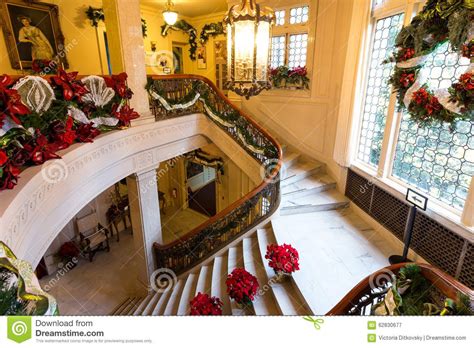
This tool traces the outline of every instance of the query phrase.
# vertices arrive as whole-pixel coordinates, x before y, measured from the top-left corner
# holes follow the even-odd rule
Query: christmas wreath
[[[190,24],[184,20],[178,20],[175,24],[171,26],[167,24],[161,25],[161,35],[165,38],[168,34],[170,29],[177,31],[182,31],[188,34],[190,47],[189,51],[190,59],[194,61],[196,58],[196,51],[198,46],[197,41],[197,30]]]
[[[90,6],[89,6],[87,10],[85,12],[87,17],[90,21],[93,27],[97,27],[100,21],[104,21],[105,23],[105,18],[103,8],[94,8]],[[142,34],[144,38],[147,37],[147,24],[146,20],[142,18],[141,20],[142,30]]]
[[[410,25],[403,28],[398,35],[395,42],[396,52],[385,63],[392,62],[396,63],[393,73],[389,81],[397,94],[398,108],[407,110],[411,118],[423,125],[429,125],[435,123],[448,123],[453,130],[458,120],[474,120],[473,70],[474,54],[474,0],[428,0],[427,4],[419,14],[412,20]],[[427,84],[427,76],[423,76],[422,69],[428,57],[441,45],[450,43],[451,48],[461,56],[470,59],[471,63],[460,79],[449,88],[432,91]]]
[[[204,25],[201,31],[200,38],[200,44],[205,45],[209,39],[209,37],[214,37],[222,34],[226,34],[225,28],[222,22],[217,22],[219,23],[212,23]]]
[[[127,75],[124,73],[110,77],[88,76],[78,81],[76,72],[68,73],[60,69],[57,75],[51,77],[49,81],[37,76],[27,76],[16,81],[7,75],[0,76],[0,190],[13,189],[22,170],[29,166],[40,165],[49,160],[61,158],[56,152],[67,148],[75,142],[92,142],[94,138],[103,132],[128,126],[131,120],[139,117],[138,113],[129,107],[128,102],[133,93],[126,85]],[[41,98],[31,98],[32,91],[41,96]]]

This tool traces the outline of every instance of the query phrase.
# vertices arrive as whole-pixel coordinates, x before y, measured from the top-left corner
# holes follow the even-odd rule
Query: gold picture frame
[[[11,65],[13,69],[28,69],[32,68],[33,60],[52,61],[56,62],[59,67],[66,69],[69,67],[66,56],[67,50],[64,44],[64,37],[60,28],[59,17],[59,10],[57,5],[38,2],[31,0],[0,0],[0,24],[2,28]]]

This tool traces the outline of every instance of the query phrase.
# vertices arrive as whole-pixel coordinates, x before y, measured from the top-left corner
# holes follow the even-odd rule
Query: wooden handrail
[[[207,227],[213,223],[219,220],[249,200],[254,197],[266,187],[267,187],[269,182],[277,176],[280,170],[282,162],[282,149],[280,144],[263,128],[257,123],[247,114],[238,108],[206,77],[198,75],[181,74],[179,75],[151,75],[150,77],[154,80],[165,80],[188,79],[200,80],[204,82],[213,89],[216,94],[243,117],[263,134],[278,150],[278,164],[274,167],[270,176],[267,180],[263,180],[258,186],[244,196],[198,226],[183,236],[165,245],[154,243],[155,250],[163,250],[179,244],[189,239],[198,234]]]
[[[388,274],[392,274],[397,275],[400,269],[411,263],[401,263],[399,264],[391,265],[377,271],[366,277],[361,281],[334,306],[326,315],[347,315],[349,311],[353,306],[358,304],[359,299],[368,294],[371,289],[371,283],[378,278]],[[457,298],[458,292],[467,295],[474,302],[474,291],[439,269],[431,265],[425,264],[417,264],[421,270],[421,274],[445,296],[453,299]]]

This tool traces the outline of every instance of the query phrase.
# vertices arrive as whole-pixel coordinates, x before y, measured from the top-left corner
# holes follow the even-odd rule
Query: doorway
[[[172,47],[173,55],[173,64],[174,68],[173,73],[176,74],[184,74],[184,62],[183,55],[184,49],[183,51],[184,46],[183,44],[173,43],[173,49]]]

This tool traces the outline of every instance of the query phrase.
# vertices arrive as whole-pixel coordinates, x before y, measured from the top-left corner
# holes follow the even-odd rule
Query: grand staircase
[[[235,243],[222,254],[199,267],[178,278],[175,283],[169,290],[162,292],[151,292],[143,299],[138,300],[135,298],[127,299],[114,315],[187,315],[189,311],[189,302],[199,292],[219,297],[223,302],[223,315],[308,315],[317,311],[318,306],[311,302],[311,296],[304,297],[301,284],[307,281],[302,277],[293,276],[279,281],[265,258],[267,245],[274,243],[293,243],[282,233],[278,233],[282,225],[281,218],[292,215],[344,209],[348,206],[348,200],[336,190],[336,182],[326,173],[324,164],[304,158],[301,154],[284,147],[284,162],[281,181],[282,197],[280,212],[275,214],[270,223]],[[243,267],[258,278],[260,289],[252,309],[245,311],[227,296],[225,281],[227,276],[235,267]],[[277,226],[277,232],[273,226]]]

